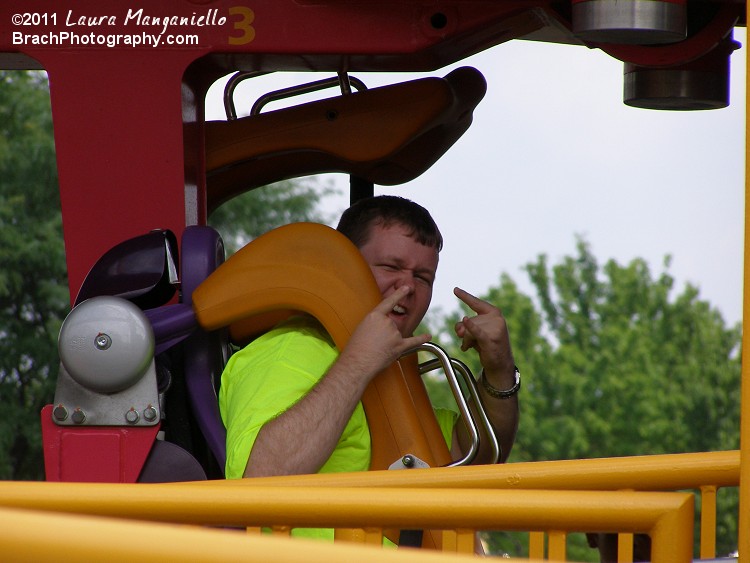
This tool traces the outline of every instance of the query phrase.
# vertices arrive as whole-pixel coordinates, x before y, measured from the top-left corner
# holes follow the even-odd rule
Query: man
[[[409,200],[391,196],[381,196],[360,201],[344,213],[337,229],[353,241],[369,265],[384,299],[360,323],[340,354],[327,334],[314,319],[302,315],[279,325],[232,356],[222,376],[220,407],[227,430],[227,478],[368,470],[370,459],[370,436],[360,399],[370,380],[407,351],[431,339],[429,335],[413,336],[430,303],[443,238],[427,210]],[[455,294],[477,314],[462,319],[455,327],[463,349],[476,348],[484,370],[480,387],[486,410],[500,441],[504,462],[511,449],[518,422],[517,390],[519,385],[505,322],[500,310],[456,287]],[[437,413],[449,446],[457,454],[465,448],[462,433],[453,433],[455,418]]]

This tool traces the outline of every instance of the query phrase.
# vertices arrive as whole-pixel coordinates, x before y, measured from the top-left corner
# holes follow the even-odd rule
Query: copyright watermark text
[[[200,31],[210,28],[222,28],[229,20],[215,8],[178,15],[151,14],[145,8],[131,9],[119,14],[78,14],[71,10],[58,12],[18,13],[11,16],[11,24],[17,28],[12,33],[12,44],[17,45],[42,46],[104,46],[111,48],[120,46],[141,47],[182,46],[197,46],[200,42]],[[229,14],[237,13],[230,9]],[[234,22],[235,29],[240,29]],[[244,9],[252,14],[252,10]]]

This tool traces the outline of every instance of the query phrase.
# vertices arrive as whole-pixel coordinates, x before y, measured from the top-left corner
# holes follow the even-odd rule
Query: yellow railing
[[[443,544],[457,552],[472,551],[475,530],[494,529],[547,532],[549,559],[565,559],[565,538],[568,531],[614,531],[650,534],[653,541],[653,561],[689,561],[692,557],[693,503],[691,494],[642,491],[702,490],[701,558],[714,557],[716,511],[715,490],[739,483],[739,451],[526,463],[490,466],[306,476],[182,484],[148,485],[0,482],[0,506],[62,512],[197,525],[255,527],[262,526],[362,528],[366,533],[348,535],[366,543],[381,543],[383,528],[429,528],[443,531]],[[0,528],[0,548],[4,553],[16,543],[16,531]],[[532,532],[530,556],[542,559],[544,536]]]
[[[719,488],[738,486],[740,477],[740,451],[730,451],[592,459],[518,463],[495,466],[464,467],[459,473],[455,469],[435,468],[427,472],[407,471],[370,473],[366,475],[336,474],[247,480],[228,482],[230,486],[254,486],[272,483],[277,486],[296,486],[357,487],[358,486],[505,489],[674,491],[689,489],[701,492],[700,559],[716,558],[716,493]],[[566,534],[556,531],[547,539],[550,558],[558,558],[565,553]],[[531,533],[529,556],[542,559],[544,555],[544,534]],[[627,561],[632,555],[632,544],[629,549],[623,550],[619,561]],[[625,545],[632,543],[632,538],[624,535]]]
[[[238,562],[265,563],[272,561],[276,563],[399,563],[469,563],[476,561],[475,557],[415,551],[385,550],[351,544],[332,544],[300,540],[291,541],[271,536],[249,535],[244,533],[186,526],[78,515],[0,508],[0,549],[3,561],[30,562],[70,560],[81,561],[105,561],[109,563],[132,563],[136,562],[173,563],[197,562],[228,563]]]
[[[692,560],[693,526],[693,496],[685,493],[654,492],[569,491],[355,487],[322,487],[254,486],[241,489],[225,483],[152,485],[9,482],[0,484],[0,503],[5,506],[43,511],[47,514],[51,511],[185,524],[252,527],[265,526],[358,528],[370,531],[365,536],[380,544],[384,528],[425,528],[449,531],[446,542],[459,552],[473,552],[473,541],[466,541],[477,530],[488,529],[566,531],[624,531],[649,534],[652,539],[652,562],[657,563],[684,562]],[[15,528],[2,526],[0,530],[0,550],[9,555],[20,553]],[[80,529],[79,540],[85,542],[96,530]],[[37,541],[44,541],[47,526],[37,528]]]

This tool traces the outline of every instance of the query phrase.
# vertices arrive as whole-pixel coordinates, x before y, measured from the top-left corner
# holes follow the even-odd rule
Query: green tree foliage
[[[309,221],[324,223],[329,223],[333,220],[318,210],[319,202],[335,191],[330,187],[324,186],[314,177],[283,181],[249,191],[225,203],[214,211],[209,218],[209,223],[222,234],[228,253],[232,253],[256,237],[276,227],[296,222]]]
[[[576,253],[551,266],[544,254],[525,267],[537,294],[532,298],[520,293],[514,281],[503,274],[499,284],[482,297],[502,309],[510,331],[516,361],[523,374],[520,427],[510,461],[535,461],[737,449],[739,445],[740,327],[727,327],[719,312],[699,298],[698,290],[689,284],[676,296],[675,280],[667,273],[669,259],[665,260],[664,271],[655,277],[641,258],[622,266],[611,259],[601,267],[587,243],[579,239]],[[730,490],[720,509],[725,519],[719,523],[718,553],[728,554],[736,542],[736,495]],[[452,337],[452,327],[463,311],[449,316],[434,331],[453,356],[463,357]],[[475,369],[480,369],[471,355],[464,359]]]
[[[46,76],[40,73],[0,72],[0,401],[3,406],[3,415],[0,419],[0,479],[38,479],[43,477],[39,413],[44,404],[52,401],[57,363],[57,339],[60,323],[69,306],[50,107]]]

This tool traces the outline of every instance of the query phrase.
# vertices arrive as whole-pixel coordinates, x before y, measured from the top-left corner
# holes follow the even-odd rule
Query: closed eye
[[[386,271],[392,272],[396,272],[401,270],[400,269],[397,265],[391,264],[379,264],[376,266]]]
[[[434,286],[434,277],[431,272],[425,271],[417,271],[412,273],[416,280],[430,288]],[[401,265],[394,263],[379,263],[376,267],[388,272],[401,272],[405,270]]]

